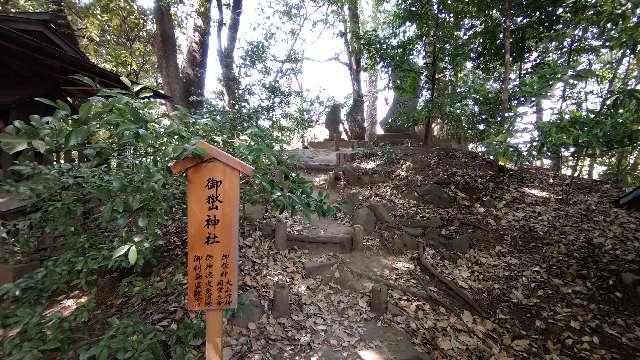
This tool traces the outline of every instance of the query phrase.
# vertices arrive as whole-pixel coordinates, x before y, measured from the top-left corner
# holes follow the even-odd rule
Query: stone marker
[[[275,225],[272,220],[267,220],[263,222],[262,227],[262,233],[263,237],[268,238],[274,236],[275,229]]]
[[[231,322],[235,325],[240,327],[247,328],[249,323],[254,323],[258,322],[264,313],[263,308],[256,291],[252,289],[244,293],[241,297],[244,301],[244,305],[236,310],[231,318]]]
[[[363,207],[356,210],[353,215],[352,220],[353,225],[361,225],[367,234],[374,231],[376,222],[376,218],[373,212],[367,207]]]
[[[386,285],[377,284],[372,287],[371,292],[371,310],[375,313],[379,315],[384,315],[387,310],[387,301],[388,291]]]
[[[347,185],[353,186],[357,186],[360,185],[361,181],[359,174],[358,174],[353,166],[349,165],[345,165],[342,169],[343,177]]]
[[[275,318],[286,318],[290,316],[289,295],[289,288],[285,281],[277,281],[274,287],[273,296],[272,313]]]
[[[266,209],[264,205],[260,204],[254,204],[256,205],[249,204],[245,204],[244,209],[244,215],[248,221],[253,222],[255,222],[261,219],[265,215],[266,211]]]

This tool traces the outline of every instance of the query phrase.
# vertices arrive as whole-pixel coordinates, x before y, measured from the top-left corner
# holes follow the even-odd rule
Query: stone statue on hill
[[[420,85],[421,76],[418,65],[410,59],[400,64],[396,64],[392,67],[390,76],[394,94],[392,102],[385,116],[380,121],[380,125],[385,133],[411,133],[414,131],[410,117],[414,115],[417,109],[421,86]]]
[[[341,105],[336,103],[336,104],[331,105],[325,119],[325,127],[329,132],[329,136],[328,140],[332,141],[336,141],[341,139],[342,134],[340,130],[340,125],[342,124],[341,113]]]

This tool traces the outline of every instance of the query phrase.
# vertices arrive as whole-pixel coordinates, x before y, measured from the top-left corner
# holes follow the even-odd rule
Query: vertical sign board
[[[212,146],[204,142],[200,142],[196,145],[207,154],[204,158],[189,157],[179,161],[170,166],[171,173],[177,174],[186,171],[187,185],[187,205],[188,229],[187,264],[188,268],[187,281],[187,309],[192,310],[206,310],[206,360],[222,359],[222,310],[236,307],[237,301],[238,269],[239,194],[240,171],[250,176],[253,170],[250,166]]]
[[[187,309],[192,310],[215,310],[235,308],[237,299],[237,268],[238,248],[237,235],[238,231],[239,183],[239,171],[216,160],[209,160],[187,170],[187,206],[188,228],[188,286]]]

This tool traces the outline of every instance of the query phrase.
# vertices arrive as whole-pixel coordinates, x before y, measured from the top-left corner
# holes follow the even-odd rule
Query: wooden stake
[[[206,360],[219,360],[223,359],[223,349],[222,345],[223,327],[223,317],[222,319],[223,311],[221,310],[211,310],[206,312]]]
[[[336,176],[335,172],[331,171],[327,174],[326,186],[326,190],[329,191],[335,190],[337,187]]]
[[[273,300],[272,309],[272,313],[275,318],[286,318],[290,316],[289,300],[289,288],[285,281],[278,281],[274,287]]]
[[[275,248],[278,250],[285,250],[288,248],[287,241],[287,227],[285,222],[281,220],[276,223],[275,230]]]
[[[355,252],[361,251],[363,246],[364,228],[360,225],[353,225],[352,232],[352,251]]]

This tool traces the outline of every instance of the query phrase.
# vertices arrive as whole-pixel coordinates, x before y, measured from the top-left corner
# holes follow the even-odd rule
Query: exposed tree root
[[[424,241],[418,241],[418,256],[420,264],[431,274],[446,285],[451,291],[457,295],[476,311],[478,314],[483,315],[483,311],[475,302],[466,291],[462,290],[451,281],[446,278],[439,273],[427,260],[425,256],[425,245]]]

